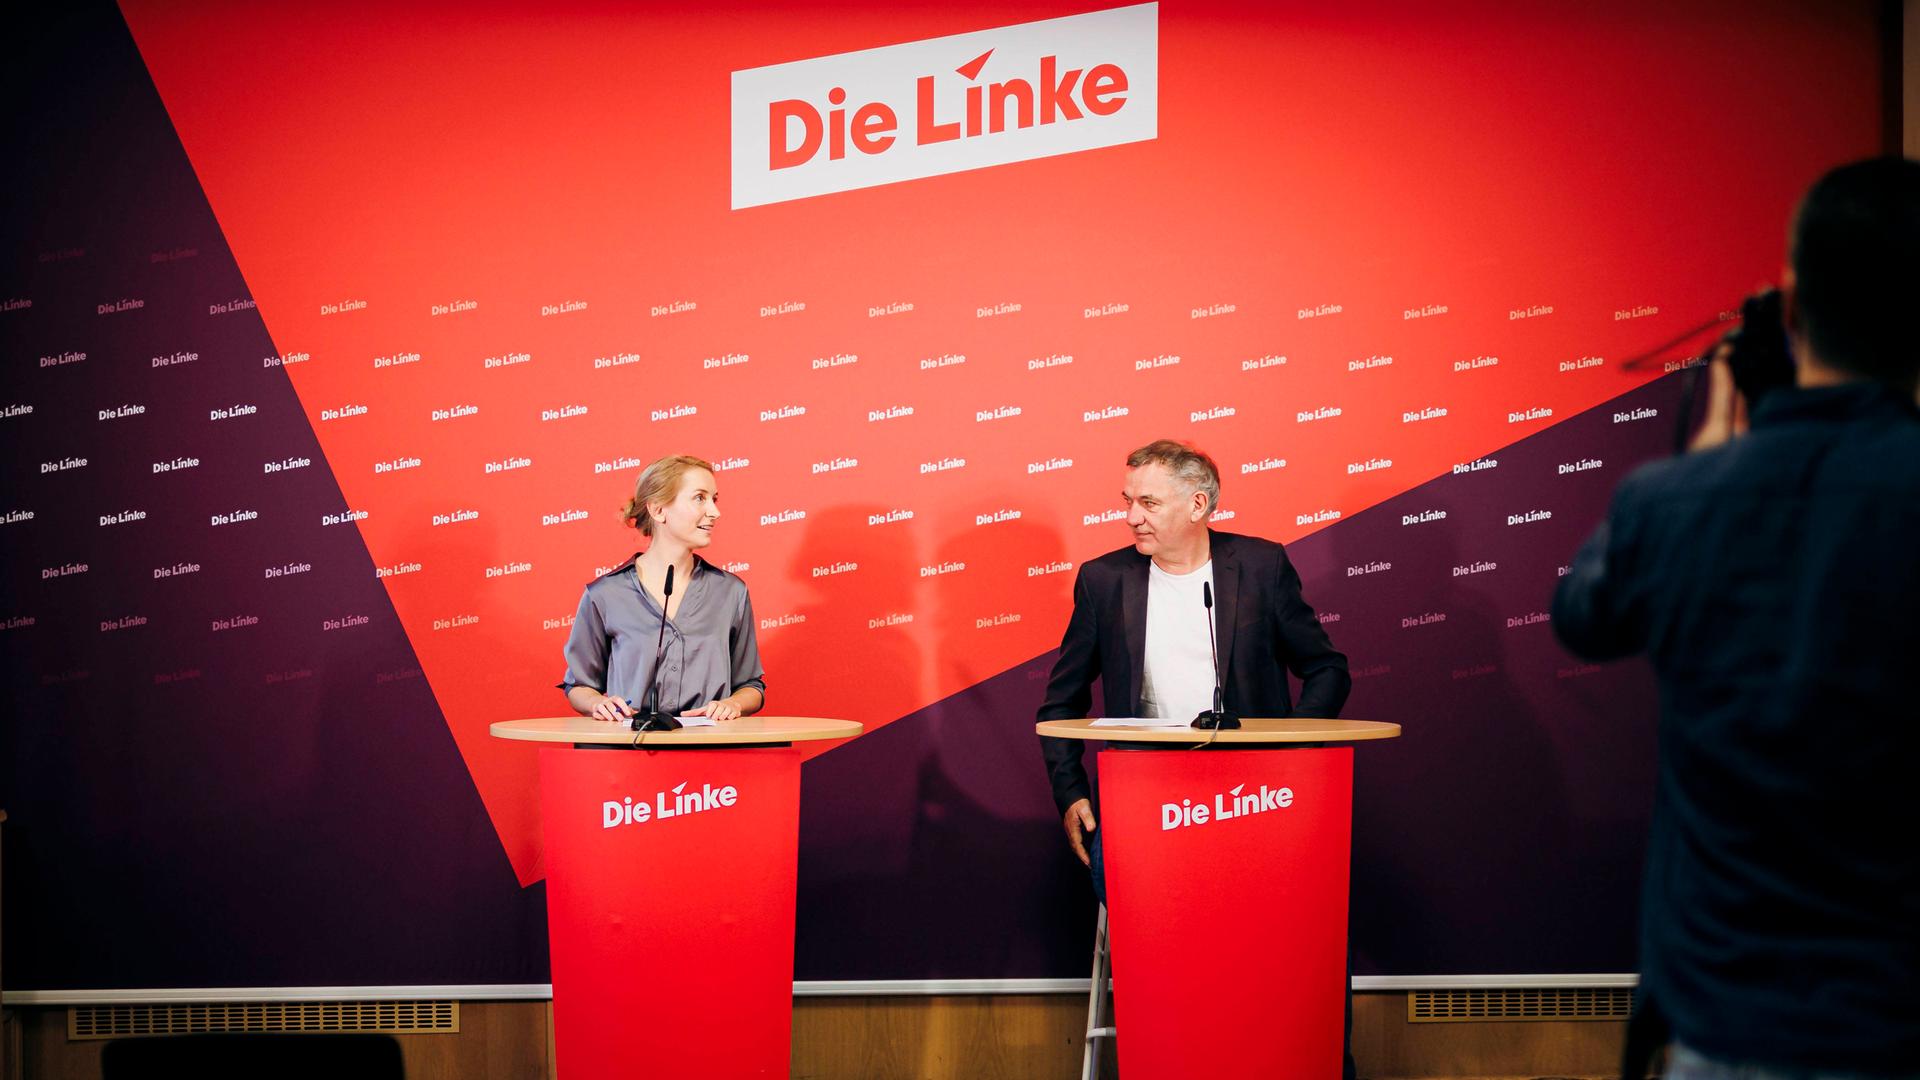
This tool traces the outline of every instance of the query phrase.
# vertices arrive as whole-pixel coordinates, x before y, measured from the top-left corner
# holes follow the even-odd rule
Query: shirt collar
[[[635,564],[643,552],[636,552],[602,576],[607,577],[619,576],[635,569]],[[699,578],[704,572],[714,570],[713,566],[696,553],[693,557],[694,561],[694,569],[689,578]]]

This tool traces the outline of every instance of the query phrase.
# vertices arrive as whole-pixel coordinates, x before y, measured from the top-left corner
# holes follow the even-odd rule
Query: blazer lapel
[[[1213,582],[1215,605],[1214,612],[1219,669],[1223,687],[1232,685],[1226,673],[1231,670],[1231,659],[1234,640],[1240,571],[1230,542],[1222,542],[1224,538],[1217,534],[1212,537]]]
[[[1148,558],[1140,557],[1126,570],[1121,579],[1121,615],[1130,664],[1129,679],[1129,717],[1138,717],[1141,713],[1148,595]]]

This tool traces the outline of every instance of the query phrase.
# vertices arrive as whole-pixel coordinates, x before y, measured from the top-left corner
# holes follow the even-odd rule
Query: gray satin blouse
[[[695,570],[685,588],[674,619],[666,622],[659,680],[661,709],[673,713],[693,710],[749,685],[765,693],[764,673],[757,647],[756,626],[745,582],[695,556]],[[659,603],[640,586],[633,558],[586,586],[564,652],[567,669],[559,688],[566,691],[581,684],[630,701],[637,709],[646,695],[663,617]]]

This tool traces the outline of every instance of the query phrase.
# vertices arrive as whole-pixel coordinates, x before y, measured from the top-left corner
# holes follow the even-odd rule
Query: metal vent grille
[[[241,1032],[283,1033],[368,1032],[426,1034],[459,1032],[459,1006],[457,1001],[313,1001],[293,1002],[138,1004],[76,1007],[69,1010],[68,1037],[73,1040],[104,1039],[132,1036]]]
[[[1478,1021],[1589,1020],[1625,1021],[1631,1014],[1634,990],[1627,988],[1548,988],[1540,989],[1466,989],[1408,992],[1408,1019],[1409,1023]]]

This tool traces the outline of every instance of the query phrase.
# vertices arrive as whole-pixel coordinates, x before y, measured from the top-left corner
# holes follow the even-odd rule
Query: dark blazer
[[[1210,541],[1215,601],[1215,626],[1227,709],[1248,717],[1336,717],[1352,686],[1344,655],[1335,651],[1314,610],[1302,599],[1300,580],[1281,544],[1255,537],[1212,531]],[[1082,718],[1089,714],[1095,678],[1102,681],[1105,716],[1140,716],[1150,559],[1129,546],[1082,564],[1075,581],[1073,611],[1037,718],[1041,721]],[[1061,811],[1091,794],[1079,740],[1042,738],[1043,750],[1056,804]],[[1299,704],[1293,705],[1286,673],[1289,669],[1303,681]]]
[[[1621,482],[1608,517],[1558,583],[1553,628],[1572,652],[1594,659],[1646,652],[1661,687],[1656,780],[1642,901],[1639,1003],[1667,1016],[1674,1039],[1710,1057],[1790,1072],[1911,1076],[1920,1055],[1920,856],[1911,836],[1915,761],[1920,748],[1920,415],[1911,396],[1859,384],[1771,391],[1753,411],[1751,433],[1722,447],[1644,466]]]

